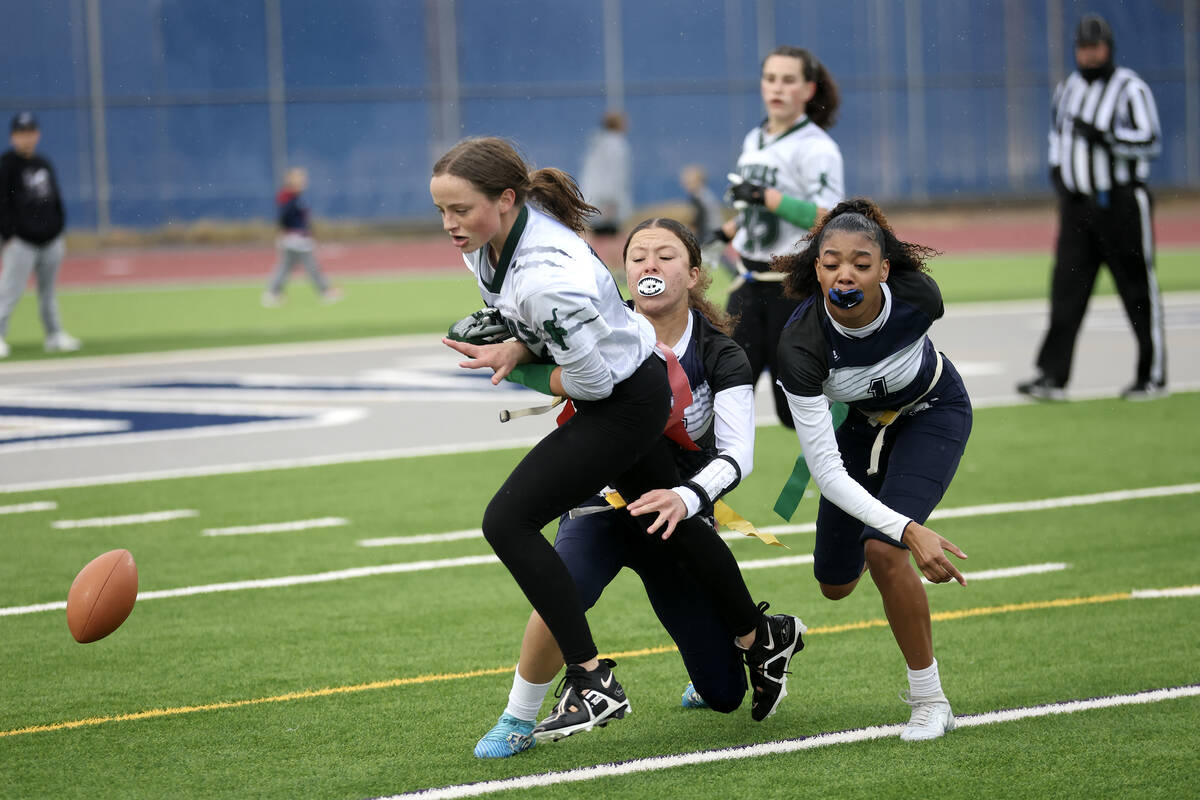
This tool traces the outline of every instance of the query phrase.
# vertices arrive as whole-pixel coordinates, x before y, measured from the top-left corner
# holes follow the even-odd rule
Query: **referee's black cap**
[[[10,132],[39,130],[38,120],[32,112],[26,111],[22,111],[13,116],[10,125]]]
[[[1112,47],[1113,43],[1113,37],[1111,28],[1105,19],[1097,14],[1087,14],[1080,20],[1075,33],[1075,45],[1080,46],[1094,44],[1102,42]]]

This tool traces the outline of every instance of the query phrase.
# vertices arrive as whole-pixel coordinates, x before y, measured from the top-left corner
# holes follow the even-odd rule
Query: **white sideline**
[[[869,727],[759,744],[632,760],[575,769],[421,790],[379,798],[374,800],[399,800],[403,798],[419,798],[426,800],[473,797],[505,791],[580,782],[596,779],[657,771],[679,767],[790,753],[838,745],[898,736],[903,726],[896,724]],[[1113,707],[1153,703],[1200,695],[1200,684],[1082,700],[1070,700],[1052,704],[1008,709],[956,717],[957,726],[964,728]]]
[[[151,523],[198,516],[199,511],[188,509],[179,509],[118,516],[68,520],[58,520],[51,523],[52,527],[56,529],[69,529],[93,527],[112,527],[120,525]]]
[[[202,536],[223,536],[298,531],[311,529],[344,526],[350,523],[348,519],[337,517],[326,517],[313,519],[244,526],[237,526],[222,528],[213,528],[202,530]]]

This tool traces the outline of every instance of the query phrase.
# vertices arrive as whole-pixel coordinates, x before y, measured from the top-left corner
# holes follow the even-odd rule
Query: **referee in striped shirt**
[[[1151,196],[1145,184],[1151,160],[1161,149],[1161,131],[1155,103],[1148,85],[1132,70],[1114,65],[1112,30],[1104,19],[1094,14],[1082,17],[1075,34],[1076,70],[1057,87],[1052,105],[1049,156],[1052,180],[1060,199],[1060,225],[1052,280],[1050,324],[1037,358],[1038,376],[1017,386],[1019,392],[1038,399],[1063,399],[1070,374],[1075,342],[1102,262],[1108,265],[1137,340],[1138,355],[1135,381],[1121,393],[1127,399],[1150,399],[1166,395],[1164,312],[1155,272]]]

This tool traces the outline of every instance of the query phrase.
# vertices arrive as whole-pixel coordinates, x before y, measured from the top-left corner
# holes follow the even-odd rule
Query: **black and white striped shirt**
[[[1111,190],[1115,186],[1144,183],[1149,175],[1149,161],[1161,151],[1161,130],[1156,106],[1150,88],[1133,70],[1118,66],[1108,79],[1100,78],[1089,83],[1076,70],[1057,87],[1052,104],[1051,129],[1049,135],[1049,161],[1051,168],[1059,168],[1062,181],[1067,190],[1085,195],[1094,195]],[[1075,131],[1076,119],[1091,124],[1103,135],[1103,140],[1092,143]]]

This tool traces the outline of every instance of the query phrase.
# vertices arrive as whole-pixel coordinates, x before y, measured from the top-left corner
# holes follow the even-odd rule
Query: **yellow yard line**
[[[442,673],[301,691],[272,696],[149,710],[108,716],[93,717],[31,726],[0,732],[0,737],[65,730],[111,723],[177,716],[186,714],[325,697],[366,691],[506,674],[510,674],[516,669],[513,665],[454,673]],[[952,621],[971,617],[1106,603],[1136,598],[1132,591],[1110,594],[990,606],[935,613],[931,615],[934,621]],[[887,619],[873,619],[835,625],[810,627],[807,632],[809,636],[842,633],[857,630],[888,626]],[[611,658],[625,659],[676,652],[676,646],[664,645],[608,654]]]

